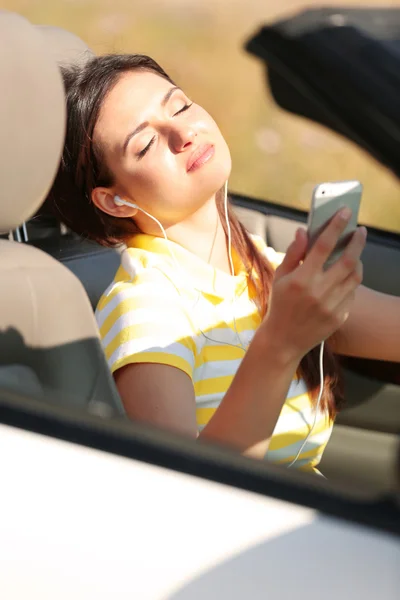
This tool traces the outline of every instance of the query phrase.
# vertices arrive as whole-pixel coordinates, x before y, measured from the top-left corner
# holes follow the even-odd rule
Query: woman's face
[[[154,216],[171,224],[189,217],[212,198],[230,176],[231,159],[228,147],[217,125],[207,112],[188,98],[182,90],[156,74],[149,72],[135,71],[125,73],[105,99],[94,132],[94,140],[101,148],[105,162],[115,177],[115,185],[109,190],[111,199],[115,193],[127,201],[134,202]],[[109,203],[100,202],[102,210],[114,209]]]

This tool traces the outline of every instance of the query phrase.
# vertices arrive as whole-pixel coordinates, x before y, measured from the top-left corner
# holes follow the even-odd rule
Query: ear
[[[135,216],[138,210],[125,205],[119,206],[115,204],[114,197],[116,192],[110,188],[100,187],[96,187],[92,192],[91,197],[93,204],[102,211],[114,217],[127,218]],[[127,198],[128,202],[133,200]]]

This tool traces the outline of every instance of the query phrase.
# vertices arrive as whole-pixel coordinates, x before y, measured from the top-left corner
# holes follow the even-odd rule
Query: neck
[[[216,200],[214,196],[209,202],[204,205],[197,211],[188,218],[165,229],[168,239],[177,243],[208,263],[214,267],[225,272],[230,273],[230,269],[226,238],[216,204]]]

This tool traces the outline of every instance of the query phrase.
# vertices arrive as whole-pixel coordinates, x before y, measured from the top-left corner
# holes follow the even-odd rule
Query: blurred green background
[[[364,183],[365,189],[360,219],[363,223],[390,230],[400,231],[400,186],[398,180],[361,150],[324,128],[285,113],[275,106],[265,86],[262,63],[244,52],[243,44],[263,23],[288,15],[310,5],[299,0],[151,0],[12,0],[2,0],[2,8],[17,12],[36,24],[56,25],[76,33],[97,53],[114,52],[136,52],[148,54],[157,60],[179,85],[195,100],[211,113],[221,128],[231,149],[234,164],[229,189],[256,197],[307,209],[310,203],[311,191],[315,183],[328,180],[359,179]],[[311,5],[366,6],[400,6],[400,0],[385,3],[362,1],[332,0]]]

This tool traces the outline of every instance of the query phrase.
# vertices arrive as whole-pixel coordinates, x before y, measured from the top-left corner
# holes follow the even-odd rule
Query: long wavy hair
[[[92,58],[83,67],[63,69],[63,74],[67,103],[67,127],[65,145],[59,170],[45,206],[62,222],[75,232],[104,246],[112,247],[119,245],[140,230],[132,219],[113,217],[99,210],[91,200],[91,192],[96,186],[111,187],[114,183],[114,176],[106,165],[101,147],[93,142],[93,133],[105,98],[124,73],[138,70],[152,72],[174,84],[165,71],[150,57],[138,54],[128,55],[105,55]],[[262,318],[266,314],[273,277],[273,268],[267,259],[256,247],[249,234],[229,206],[228,213],[232,235],[232,245],[248,272],[256,291],[257,304]],[[338,364],[328,344],[326,343],[324,357],[325,380],[321,406],[333,419],[341,405],[343,396]],[[304,379],[315,405],[320,383],[319,364],[319,346],[303,357],[298,369],[298,375]],[[221,189],[217,194],[217,207],[226,233],[226,224],[224,216],[224,193]]]

